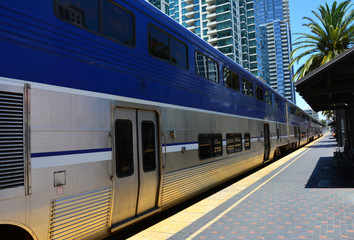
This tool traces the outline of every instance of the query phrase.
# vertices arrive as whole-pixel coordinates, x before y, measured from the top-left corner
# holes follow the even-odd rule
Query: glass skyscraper
[[[167,0],[146,0],[150,3],[168,15],[169,15],[169,1]]]
[[[203,39],[230,58],[244,67],[257,76],[262,76],[262,70],[260,40],[258,18],[258,0],[169,0],[169,11],[171,17],[201,38]]]
[[[148,0],[163,11],[163,7],[169,9],[169,15],[178,22],[217,49],[255,75],[260,77],[268,84],[289,100],[295,103],[295,94],[293,82],[292,83],[293,69],[289,70],[290,61],[291,45],[289,6],[288,0],[168,0]]]
[[[291,61],[290,54],[292,49],[291,38],[289,8],[289,4],[288,0],[259,0],[259,18],[261,41],[263,72],[263,78],[270,86],[292,102],[296,103],[294,86],[292,81],[293,73],[293,69],[289,69],[290,61]]]

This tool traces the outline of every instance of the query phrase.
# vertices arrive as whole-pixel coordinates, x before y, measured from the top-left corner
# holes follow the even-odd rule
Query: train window
[[[118,6],[108,1],[101,1],[102,5],[101,6],[101,32],[104,36],[112,38],[123,44],[130,46],[135,46],[135,41],[134,18],[132,14]]]
[[[278,97],[275,97],[275,107],[278,108],[279,108],[279,101]]]
[[[142,148],[143,154],[142,152],[143,158],[143,168],[144,172],[147,172],[152,171],[156,169],[156,158],[155,137],[155,126],[153,122],[149,121],[143,121],[141,126],[142,132]]]
[[[198,137],[198,141],[199,157],[201,160],[210,158],[212,157],[221,156],[223,152],[222,147],[222,135],[220,134],[200,134]]]
[[[244,136],[244,142],[245,150],[250,150],[251,148],[251,146],[250,133],[245,133]]]
[[[213,157],[217,156],[221,156],[223,152],[222,141],[222,135],[220,134],[214,134],[213,137],[213,147],[212,149]]]
[[[270,92],[266,91],[265,94],[265,99],[266,103],[272,105],[272,94]]]
[[[169,36],[165,33],[150,25],[149,30],[149,52],[154,56],[163,60],[169,61],[170,57]]]
[[[224,85],[228,87],[237,91],[241,90],[240,89],[239,82],[239,75],[229,69],[225,67],[224,68],[223,72],[224,80]]]
[[[196,74],[200,76],[208,79],[215,82],[218,82],[218,66],[217,62],[197,51],[195,53]]]
[[[294,126],[294,132],[295,136],[293,137],[298,137],[298,131],[297,126]]]
[[[208,78],[213,81],[216,82],[218,82],[218,66],[216,62],[209,58],[208,59]]]
[[[242,78],[242,92],[243,94],[248,96],[253,97],[253,83],[244,78]]]
[[[254,96],[254,94],[253,90],[254,92],[253,87],[253,83],[251,82],[249,82],[249,90],[248,88],[249,92],[249,96],[252,97]]]
[[[180,67],[184,69],[188,68],[187,45],[184,43],[174,38],[168,34],[162,31],[151,25],[149,27],[149,53],[154,56],[169,63]]]
[[[256,99],[261,100],[259,101],[264,101],[264,94],[263,94],[264,92],[262,88],[258,86],[256,86],[255,93],[256,93],[255,96],[256,94]]]
[[[89,29],[96,32],[99,32],[99,16],[98,5],[97,0],[56,0],[56,12],[58,17],[75,25]]]
[[[172,64],[180,67],[186,69],[188,68],[187,48],[186,44],[176,39],[171,37],[170,39],[171,51],[171,62]]]
[[[105,37],[107,37],[120,43],[131,47],[135,46],[135,22],[134,15],[128,11],[111,2],[112,1],[104,0],[100,1],[101,5],[99,6],[98,0],[55,0],[55,11],[57,16],[61,19],[77,26],[79,26],[103,35]]]
[[[116,155],[115,153],[116,163],[116,174],[119,178],[123,177],[130,176],[134,173],[133,156],[133,139],[132,122],[129,120],[116,120],[115,125],[115,147]]]
[[[212,143],[211,142],[212,138],[210,134],[202,134],[198,136],[198,140],[199,158],[202,159],[206,159],[211,157],[212,156],[211,152],[212,148],[211,150]]]
[[[227,153],[229,154],[242,151],[242,135],[239,133],[231,133],[226,135],[227,149]]]
[[[206,78],[207,78],[207,64],[206,60],[207,60],[206,56],[205,56],[198,52],[196,52],[195,60],[196,62],[196,73],[200,76]]]

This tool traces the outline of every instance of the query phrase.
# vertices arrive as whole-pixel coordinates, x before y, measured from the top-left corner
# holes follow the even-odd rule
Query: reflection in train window
[[[141,128],[142,134],[141,133],[142,137],[143,164],[143,168],[144,172],[152,171],[156,169],[156,157],[155,136],[155,126],[153,122],[149,121],[143,121],[142,124]]]
[[[222,155],[223,151],[222,146],[222,135],[220,134],[200,134],[198,137],[199,157],[201,160]]]
[[[242,151],[242,134],[240,133],[230,133],[226,135],[227,149],[227,153],[229,154]]]
[[[177,39],[151,25],[150,24],[148,33],[149,39],[149,53],[152,55],[173,65],[186,69],[188,68],[187,45],[181,41]]]
[[[253,83],[244,78],[242,78],[242,92],[243,94],[248,96],[253,97]]]
[[[239,83],[239,75],[229,69],[225,67],[223,72],[224,76],[224,85],[228,87],[237,91],[239,91],[240,88]]]
[[[55,0],[55,10],[56,14],[59,18],[72,24],[89,30],[101,34],[105,37],[107,37],[120,43],[131,47],[135,46],[135,22],[134,15],[130,12],[115,4],[107,0],[100,1],[100,5],[96,0]]]
[[[294,126],[294,137],[298,137],[298,131],[297,126]]]
[[[75,25],[86,28],[93,31],[98,32],[99,30],[99,16],[97,0],[56,0],[56,12],[58,17]]]
[[[123,177],[130,176],[134,173],[133,156],[133,139],[132,122],[129,120],[116,120],[115,125],[115,146],[116,170],[116,174],[119,178]]]
[[[112,3],[108,1],[101,1],[102,5],[101,6],[101,33],[105,36],[109,37],[123,44],[130,46],[134,46],[135,44],[134,18],[132,14]]]
[[[279,101],[278,97],[275,97],[275,107],[278,108],[279,108]]]
[[[170,38],[171,52],[171,64],[178,66],[184,69],[187,69],[188,67],[187,48],[186,44],[172,37]]]
[[[245,133],[244,136],[244,142],[245,150],[250,150],[251,148],[251,146],[250,133]]]
[[[270,92],[266,91],[265,94],[265,100],[267,104],[272,105],[272,94]]]
[[[219,81],[218,76],[218,67],[217,62],[197,51],[195,53],[195,59],[196,71],[197,75],[215,82],[217,82]]]
[[[169,61],[170,57],[169,36],[165,33],[150,25],[149,28],[149,50],[150,54],[163,60]]]
[[[222,135],[220,134],[213,134],[213,157],[217,156],[221,156],[223,152],[222,143]]]
[[[264,92],[262,88],[258,86],[256,86],[256,90],[255,91],[256,95],[256,99],[261,100],[259,101],[264,101]]]

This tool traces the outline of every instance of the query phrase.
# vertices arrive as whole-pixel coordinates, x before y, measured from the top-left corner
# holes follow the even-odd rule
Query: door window
[[[116,173],[119,178],[123,177],[130,176],[134,173],[133,154],[133,139],[132,122],[129,120],[116,120],[115,125],[115,135],[116,139],[115,143],[116,155]]]
[[[155,126],[153,122],[149,121],[143,121],[142,124],[142,141],[143,161],[143,168],[144,172],[147,172],[152,171],[156,169],[156,158],[155,137]]]

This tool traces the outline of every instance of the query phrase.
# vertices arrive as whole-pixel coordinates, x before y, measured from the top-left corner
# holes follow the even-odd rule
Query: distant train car
[[[0,8],[0,239],[88,239],[100,238],[148,216],[177,204],[223,182],[308,142],[320,135],[320,124],[261,81],[202,40],[143,0],[53,0],[17,1],[1,0]]]

